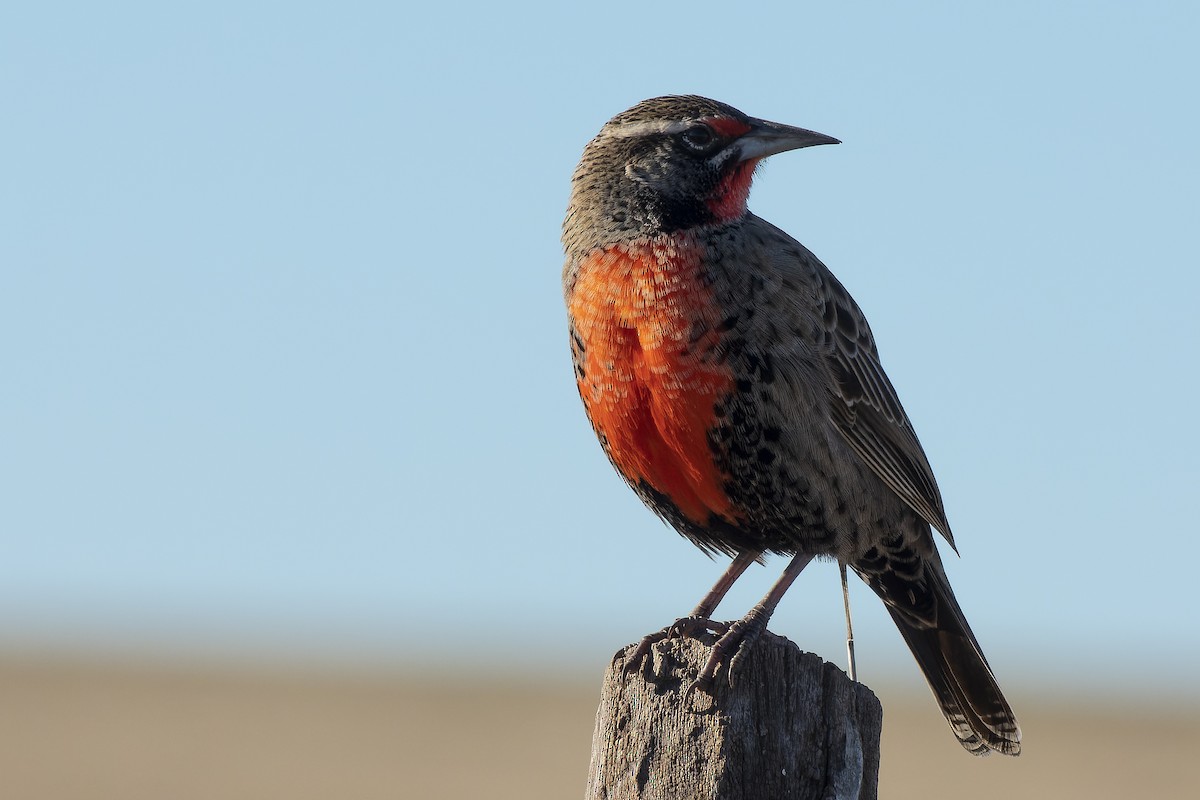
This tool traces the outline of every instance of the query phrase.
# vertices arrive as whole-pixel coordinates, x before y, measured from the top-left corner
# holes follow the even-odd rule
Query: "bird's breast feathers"
[[[567,298],[579,390],[590,419],[615,467],[634,485],[642,483],[670,499],[690,520],[703,525],[714,515],[727,518],[730,511],[721,476],[713,460],[708,435],[714,425],[715,403],[734,388],[734,376],[719,354],[721,315],[703,269],[703,246],[689,236],[618,244],[595,251],[581,260]]]

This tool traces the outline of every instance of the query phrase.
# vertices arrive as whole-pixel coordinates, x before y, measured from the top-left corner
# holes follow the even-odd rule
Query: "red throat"
[[[722,179],[708,199],[707,204],[710,211],[719,221],[724,222],[738,219],[746,213],[748,197],[755,169],[760,159],[751,159],[739,163],[727,174]]]

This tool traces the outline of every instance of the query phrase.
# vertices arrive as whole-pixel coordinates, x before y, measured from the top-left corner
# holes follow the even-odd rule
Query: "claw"
[[[691,638],[697,638],[702,634],[712,631],[724,632],[728,626],[724,623],[716,622],[707,618],[695,615],[691,615],[678,619],[667,629],[671,637],[679,636]]]
[[[759,637],[766,624],[767,617],[756,608],[744,618],[731,624],[718,622],[696,615],[681,618],[661,630],[645,636],[631,654],[621,670],[622,688],[626,685],[630,676],[639,669],[655,644],[666,639],[678,637],[699,638],[702,634],[719,633],[720,637],[712,649],[710,655],[698,676],[684,691],[683,700],[686,706],[696,691],[712,695],[717,671],[722,663],[726,663],[727,682],[732,687],[745,654]]]
[[[670,627],[643,637],[620,671],[622,688],[626,686],[631,675],[639,669],[644,659],[650,652],[654,644],[670,636]]]
[[[744,618],[730,625],[725,632],[713,647],[709,657],[697,678],[689,688],[688,693],[693,689],[700,689],[710,693],[715,681],[715,675],[722,662],[728,660],[726,671],[728,684],[732,687],[739,667],[745,654],[759,637],[766,624],[766,619],[752,611]]]
[[[727,670],[727,679],[730,687],[734,686],[734,679],[740,672],[740,667],[746,654],[750,650],[765,628],[765,625],[755,625],[746,625],[736,651],[730,660]]]
[[[621,671],[622,687],[626,685],[629,677],[639,669],[645,659],[650,653],[654,645],[666,639],[680,637],[696,638],[711,631],[725,634],[730,626],[696,615],[691,615],[678,619],[670,625],[643,638],[625,663]]]

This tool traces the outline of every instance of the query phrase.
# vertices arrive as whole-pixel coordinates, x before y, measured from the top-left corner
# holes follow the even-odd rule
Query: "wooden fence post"
[[[825,800],[876,800],[882,708],[869,688],[851,681],[841,670],[783,638],[765,631],[742,661],[731,688],[723,668],[718,671],[715,695],[695,691],[684,706],[683,694],[704,663],[714,639],[673,638],[657,643],[645,664],[622,685],[622,669],[634,646],[617,653],[606,674],[596,721],[586,799],[591,800],[771,800],[777,798]]]

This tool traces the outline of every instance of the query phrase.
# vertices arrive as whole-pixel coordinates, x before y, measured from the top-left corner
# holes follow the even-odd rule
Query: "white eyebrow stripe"
[[[661,121],[654,120],[623,124],[616,127],[611,131],[611,135],[622,138],[635,137],[651,134],[670,134],[679,133],[696,125],[701,120],[677,121]]]

